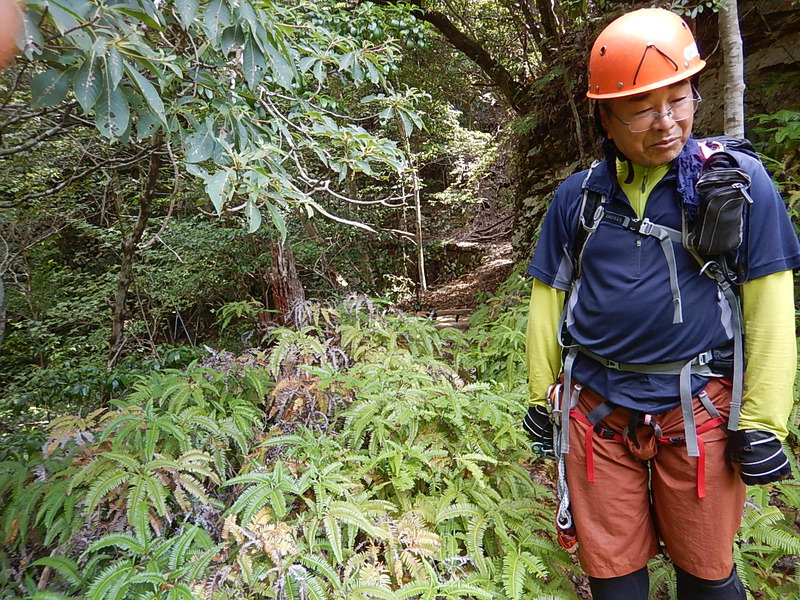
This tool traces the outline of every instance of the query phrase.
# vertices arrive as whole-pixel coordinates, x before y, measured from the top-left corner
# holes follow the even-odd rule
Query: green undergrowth
[[[523,346],[527,282],[515,275],[473,315],[468,333],[436,329],[431,322],[394,312],[366,298],[352,297],[335,307],[308,304],[296,312],[296,326],[272,331],[268,346],[235,356],[218,351],[183,369],[155,371],[139,377],[128,395],[88,414],[62,416],[51,421],[40,449],[20,448],[0,464],[0,598],[77,599],[89,600],[274,598],[281,600],[464,598],[480,600],[575,599],[580,572],[574,557],[558,546],[553,533],[554,494],[530,471],[541,472],[518,424],[525,402]],[[783,598],[795,580],[800,543],[796,526],[800,491],[794,483],[753,489],[736,555],[746,579],[759,598]],[[654,564],[654,578],[670,587],[668,567]]]

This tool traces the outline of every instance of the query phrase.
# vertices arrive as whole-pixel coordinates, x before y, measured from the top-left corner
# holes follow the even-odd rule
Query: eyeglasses
[[[678,122],[685,120],[694,115],[698,103],[703,100],[698,94],[693,97],[688,97],[671,104],[668,110],[663,112],[649,111],[639,114],[634,117],[629,121],[625,121],[609,111],[612,116],[622,123],[628,126],[632,133],[639,133],[647,131],[654,127],[659,120],[665,116],[669,116],[673,121]]]

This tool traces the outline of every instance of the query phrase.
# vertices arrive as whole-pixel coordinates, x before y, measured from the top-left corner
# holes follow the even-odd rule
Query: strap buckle
[[[621,370],[620,364],[619,362],[608,359],[605,360],[606,364],[604,365],[608,368],[613,369],[619,371]]]
[[[639,228],[639,233],[646,235],[651,235],[655,224],[651,221],[646,218],[641,221]]]
[[[696,364],[701,366],[709,364],[712,360],[713,356],[712,349],[699,354],[695,359]]]
[[[596,423],[593,428],[594,433],[598,435],[601,439],[612,440],[618,435],[615,431],[606,428]]]

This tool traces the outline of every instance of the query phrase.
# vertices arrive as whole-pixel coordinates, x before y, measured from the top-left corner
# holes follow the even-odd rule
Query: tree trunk
[[[292,315],[292,311],[298,303],[305,301],[305,292],[297,274],[295,261],[291,246],[288,241],[275,240],[271,244],[272,266],[269,278],[272,294],[274,307],[277,311],[276,321],[282,325],[292,325],[294,320]]]
[[[112,313],[111,336],[109,344],[109,355],[107,363],[108,369],[113,368],[116,364],[125,342],[124,331],[124,325],[127,314],[126,306],[129,290],[133,280],[133,267],[136,257],[138,244],[141,240],[146,227],[152,214],[152,205],[159,177],[159,172],[161,165],[161,159],[158,153],[162,140],[161,136],[156,136],[153,143],[153,151],[150,157],[145,186],[139,201],[139,209],[136,221],[132,230],[123,238],[121,263],[116,294],[111,304]]]
[[[419,179],[410,144],[409,133],[402,118],[396,113],[396,121],[400,131],[411,172],[412,182],[412,187],[415,211],[415,235],[417,250],[418,283],[422,292],[427,291],[427,282],[424,253],[422,225],[422,217]]]
[[[6,315],[5,292],[3,279],[0,274],[0,349],[1,351],[4,339],[4,335],[6,323]]]
[[[728,0],[725,7],[718,12],[719,28],[724,60],[725,91],[724,96],[724,134],[742,138],[745,134],[744,119],[744,66],[743,47],[739,24],[737,0]]]

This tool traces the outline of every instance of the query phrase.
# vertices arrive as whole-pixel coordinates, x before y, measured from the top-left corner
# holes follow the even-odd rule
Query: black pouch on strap
[[[734,251],[743,243],[744,216],[745,210],[752,201],[747,191],[750,185],[750,177],[739,168],[736,159],[729,153],[723,151],[712,154],[705,163],[697,184],[699,203],[698,216],[687,236],[687,245],[702,256],[715,257]]]

